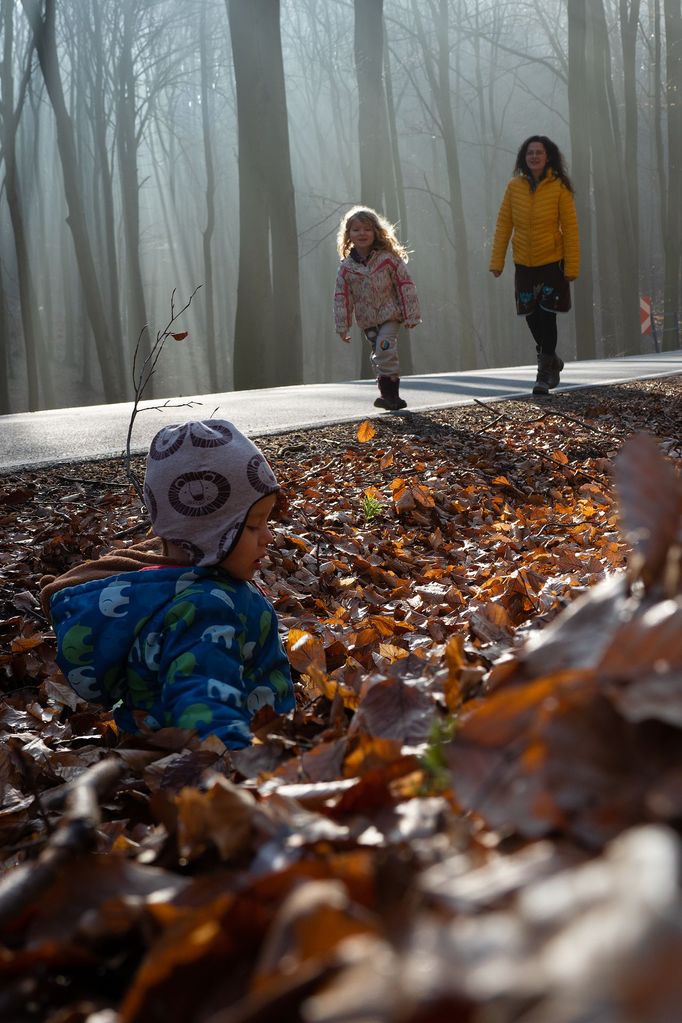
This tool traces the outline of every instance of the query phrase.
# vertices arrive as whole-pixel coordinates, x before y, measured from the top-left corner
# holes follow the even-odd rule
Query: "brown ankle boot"
[[[393,403],[392,408],[395,410],[399,410],[404,408],[407,406],[407,402],[399,396],[400,378],[391,378],[391,396]]]
[[[374,400],[374,406],[380,408],[389,409],[393,408],[392,400],[391,378],[384,376],[377,377],[377,383],[380,393],[379,397]]]

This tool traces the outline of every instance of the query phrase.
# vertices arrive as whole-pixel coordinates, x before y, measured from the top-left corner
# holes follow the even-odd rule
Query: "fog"
[[[352,346],[342,345],[335,334],[332,310],[338,222],[348,206],[360,202],[376,207],[398,225],[422,303],[423,323],[401,342],[404,372],[428,373],[531,362],[535,353],[525,324],[514,315],[512,253],[498,281],[486,269],[496,214],[521,141],[532,133],[547,135],[560,145],[575,188],[583,258],[571,313],[560,318],[560,347],[572,359],[679,348],[682,127],[682,0],[280,0],[2,0],[0,93],[0,413],[132,399],[142,362],[167,327],[170,335],[161,352],[146,396],[165,397],[281,384],[352,379],[368,373],[358,328]],[[653,299],[655,335],[640,333],[639,295]]]

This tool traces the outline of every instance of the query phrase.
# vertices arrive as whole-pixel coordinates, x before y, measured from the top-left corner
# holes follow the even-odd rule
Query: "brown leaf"
[[[635,678],[644,672],[655,671],[662,673],[682,669],[682,607],[677,600],[660,601],[652,607],[626,621],[612,632],[610,641],[597,665],[597,671],[618,678]]]
[[[189,860],[197,858],[211,845],[217,848],[223,860],[227,860],[247,847],[250,839],[255,808],[255,801],[250,793],[234,785],[220,775],[216,775],[205,792],[195,788],[183,788],[176,798],[178,813],[178,839],[181,856]]]
[[[379,738],[393,739],[409,745],[416,745],[426,740],[430,731],[435,710],[434,702],[417,685],[404,682],[402,679],[391,678],[381,680],[372,684],[362,699],[348,734],[360,731]]]
[[[619,501],[620,517],[625,537],[640,557],[646,582],[650,582],[659,576],[669,549],[675,540],[680,521],[681,493],[679,480],[669,460],[665,458],[658,444],[650,434],[640,433],[631,437],[623,446],[616,460],[614,475]]]

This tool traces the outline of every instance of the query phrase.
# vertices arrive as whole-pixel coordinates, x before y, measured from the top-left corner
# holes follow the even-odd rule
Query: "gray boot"
[[[547,396],[552,385],[552,381],[556,372],[554,366],[554,355],[548,355],[540,352],[537,357],[537,364],[538,366],[536,380],[532,392],[535,395]]]
[[[552,371],[550,375],[549,386],[550,389],[556,388],[560,381],[560,374],[564,367],[564,362],[555,352],[552,358],[553,360]]]

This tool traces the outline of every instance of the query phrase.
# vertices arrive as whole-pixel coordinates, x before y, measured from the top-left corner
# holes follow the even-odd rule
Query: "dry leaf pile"
[[[0,821],[4,874],[0,883],[0,1018],[17,1023],[259,1023],[263,1021],[389,1023],[666,1023],[677,1019],[682,998],[682,913],[679,834],[682,812],[681,386],[670,379],[558,395],[546,402],[508,402],[421,415],[410,413],[262,441],[285,490],[263,583],[280,613],[296,678],[297,710],[290,720],[259,712],[254,745],[238,753],[172,728],[142,738],[120,735],[107,715],[77,699],[53,666],[53,637],[36,604],[37,579],[145,534],[139,503],[115,462],[0,475],[2,546],[0,761]]]

